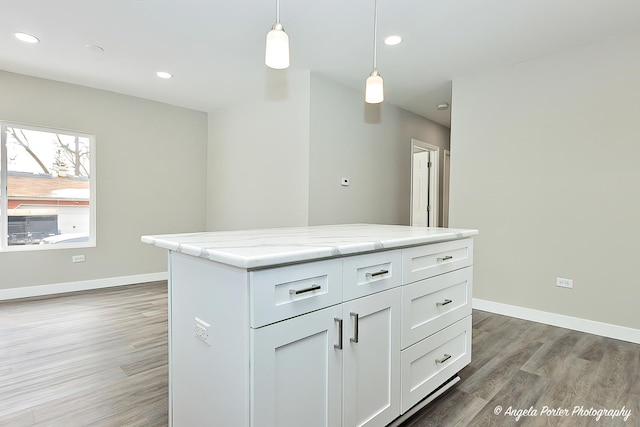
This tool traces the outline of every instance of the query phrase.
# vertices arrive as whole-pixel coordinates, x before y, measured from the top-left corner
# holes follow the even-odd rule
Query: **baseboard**
[[[473,308],[480,310],[536,322],[560,327],[630,342],[640,344],[640,330],[616,325],[599,322],[553,313],[511,305],[473,298],[472,303]]]
[[[168,280],[168,272],[160,272],[158,273],[152,273],[136,275],[106,278],[82,281],[22,287],[18,288],[0,289],[0,301],[7,300],[30,297],[50,295],[62,293],[103,288],[141,283],[164,280]]]

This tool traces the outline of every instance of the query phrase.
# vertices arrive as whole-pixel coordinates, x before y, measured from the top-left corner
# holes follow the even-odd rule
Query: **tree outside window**
[[[1,145],[0,168],[2,184],[0,188],[2,221],[0,249],[24,250],[76,246],[95,246],[95,207],[93,202],[95,195],[92,173],[94,135],[1,122]]]

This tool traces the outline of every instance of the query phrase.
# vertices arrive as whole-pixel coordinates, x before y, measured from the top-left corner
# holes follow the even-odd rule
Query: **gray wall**
[[[614,40],[492,71],[488,74],[454,81],[453,89],[450,226],[478,228],[481,233],[476,240],[474,297],[492,301],[639,329],[640,277],[637,266],[639,253],[640,183],[638,121],[640,109],[640,38]],[[554,283],[557,276],[574,279],[574,289],[557,288]]]
[[[309,224],[314,225],[319,224],[364,222],[369,223],[409,224],[410,217],[411,153],[411,139],[413,138],[441,147],[441,166],[444,158],[444,150],[449,148],[449,129],[431,121],[385,102],[378,106],[366,106],[360,92],[311,74],[311,104],[309,170]],[[349,188],[340,185],[341,177],[348,177],[351,181]]]
[[[208,173],[207,184],[207,230],[213,231],[307,225],[308,208],[309,120],[309,72],[281,71],[269,71],[265,92],[256,93],[251,99],[243,99],[236,104],[209,114]]]
[[[377,116],[374,108],[365,119],[365,105],[361,93],[313,74],[288,70],[279,80],[271,81],[271,89],[227,108],[210,113],[209,126],[207,230],[220,230],[358,222],[409,224],[410,169],[411,137],[445,148],[449,148],[449,129],[385,102]],[[341,187],[340,180],[342,176],[351,178],[350,187]],[[377,117],[379,121],[372,123],[366,121]]]
[[[87,132],[96,134],[97,220],[97,246],[92,248],[0,253],[0,289],[134,275],[166,271],[166,252],[139,243],[140,235],[204,230],[205,224],[207,118],[205,113],[99,90],[4,72],[0,72],[0,119],[34,125]],[[71,264],[71,255],[86,254],[86,263]]]

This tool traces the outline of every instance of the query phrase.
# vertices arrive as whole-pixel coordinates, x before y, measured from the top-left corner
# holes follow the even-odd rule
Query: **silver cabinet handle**
[[[298,295],[304,293],[310,292],[321,289],[321,286],[316,284],[315,284],[308,288],[298,290],[294,289],[290,289],[289,292],[292,295]]]
[[[452,303],[452,300],[448,299],[446,299],[442,302],[437,302],[436,305],[438,306],[442,306]]]
[[[442,258],[437,258],[437,261],[440,262],[447,261],[453,259],[453,256],[447,255],[449,256],[440,257]]]
[[[444,354],[444,357],[440,359],[435,359],[436,363],[441,364],[443,363],[452,357],[452,356],[448,354]]]
[[[354,343],[358,343],[359,339],[359,317],[358,313],[350,312],[350,316],[354,318],[354,336],[350,338],[350,341]]]
[[[380,271],[373,273],[366,273],[367,278],[370,278],[382,275],[388,274],[389,272],[389,270],[380,270]]]
[[[338,344],[334,344],[334,348],[340,350],[344,349],[343,348],[343,343],[342,345],[343,339],[343,319],[339,318],[334,318],[335,321],[338,322]]]

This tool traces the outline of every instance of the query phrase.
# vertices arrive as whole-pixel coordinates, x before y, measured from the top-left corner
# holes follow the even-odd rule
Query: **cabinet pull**
[[[377,276],[384,275],[389,273],[389,270],[380,270],[380,271],[373,273],[366,273],[367,278],[372,278]]]
[[[435,359],[436,363],[441,364],[443,363],[452,357],[452,356],[448,354],[444,354],[444,357],[440,359]]]
[[[350,312],[350,316],[354,318],[354,336],[350,338],[350,341],[354,343],[358,343],[359,341],[359,317],[358,313]]]
[[[442,302],[437,302],[436,305],[438,306],[442,306],[452,303],[452,300],[448,299],[446,299]]]
[[[334,321],[338,322],[338,344],[334,344],[334,348],[340,350],[344,349],[343,348],[343,343],[342,345],[343,339],[343,319],[339,318],[334,318]]]
[[[298,295],[304,293],[310,292],[321,289],[321,286],[316,284],[315,284],[308,288],[298,290],[294,289],[290,289],[289,292],[292,295]]]
[[[437,258],[437,261],[440,262],[447,261],[453,259],[453,256],[447,255],[449,256],[440,257],[442,258]]]

